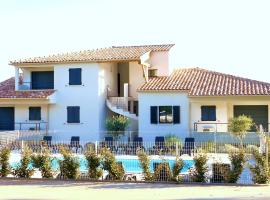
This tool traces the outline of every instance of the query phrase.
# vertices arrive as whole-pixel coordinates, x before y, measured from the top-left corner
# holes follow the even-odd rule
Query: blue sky
[[[104,47],[115,45],[132,45],[147,44],[176,43],[175,47],[171,50],[170,63],[170,69],[177,67],[200,67],[264,81],[270,82],[269,74],[270,70],[270,28],[269,24],[270,18],[270,1],[264,0],[188,0],[184,1],[180,0],[110,0],[23,0],[0,0],[0,81],[14,75],[14,69],[8,65],[9,61],[14,59],[48,55],[49,54]]]

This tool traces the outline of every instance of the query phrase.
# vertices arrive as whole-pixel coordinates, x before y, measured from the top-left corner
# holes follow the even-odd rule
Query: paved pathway
[[[164,200],[166,199],[171,200],[189,199],[200,200],[198,199],[207,200],[249,200],[253,199],[260,200],[270,200],[270,186],[224,186],[202,185],[184,185],[164,184],[120,183],[99,183],[79,182],[57,181],[42,181],[34,180],[36,181],[13,180],[0,180],[0,199],[15,200],[23,199],[40,200],[52,200],[59,199],[68,200],[85,199],[100,200],[104,199],[109,200],[115,199],[120,200],[122,199],[127,200],[143,200],[147,199]]]

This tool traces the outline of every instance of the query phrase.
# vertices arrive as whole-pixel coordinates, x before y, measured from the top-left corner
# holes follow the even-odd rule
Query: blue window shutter
[[[173,106],[173,123],[175,124],[179,124],[180,122],[180,106]]]
[[[71,106],[67,107],[67,123],[80,123],[80,107],[78,106]]]
[[[81,68],[70,68],[69,71],[69,85],[80,85],[82,84],[81,77]]]
[[[209,108],[209,121],[216,121],[216,108],[217,107],[213,106]]]
[[[158,119],[157,112],[157,106],[151,106],[150,109],[150,120],[151,124],[157,124],[157,120],[158,122],[157,117]]]
[[[29,107],[29,120],[41,120],[41,107]]]
[[[201,109],[201,121],[208,121],[208,110],[206,106],[202,106]]]
[[[201,109],[201,120],[204,121],[216,121],[216,106],[202,106]]]

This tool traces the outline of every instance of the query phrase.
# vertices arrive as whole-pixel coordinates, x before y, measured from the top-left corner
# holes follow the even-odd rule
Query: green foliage
[[[229,158],[231,162],[231,169],[228,174],[227,180],[226,181],[230,183],[236,183],[240,176],[244,168],[245,160],[245,154],[243,149],[237,150],[230,151],[229,156]]]
[[[253,120],[253,119],[249,117],[244,115],[240,115],[240,116],[229,119],[229,123],[228,128],[229,132],[231,132],[234,136],[238,137],[242,146],[243,140],[246,134],[252,127],[254,125]]]
[[[269,183],[270,179],[269,163],[267,163],[266,155],[260,153],[258,149],[259,148],[253,147],[253,149],[252,153],[256,163],[253,165],[249,164],[249,167],[253,175],[253,179],[254,183],[263,184]]]
[[[64,178],[73,179],[77,179],[79,175],[79,170],[80,164],[78,158],[74,157],[70,151],[65,147],[61,146],[63,147],[60,147],[60,151],[63,157],[63,160],[60,160],[58,161],[59,163],[61,175],[65,176],[64,177]]]
[[[197,154],[194,158],[195,166],[195,170],[192,175],[193,181],[198,182],[206,182],[206,174],[208,170],[208,168],[206,164],[207,162],[207,155],[203,153],[201,153]]]
[[[101,164],[101,158],[98,156],[93,148],[88,148],[90,149],[85,152],[85,157],[88,163],[88,171],[89,177],[95,180],[98,180],[102,175],[102,170],[99,168]]]
[[[176,151],[177,149],[180,150],[182,146],[182,142],[180,138],[178,136],[171,134],[167,135],[165,137],[165,145],[167,148],[171,153],[175,153],[176,155]]]
[[[130,122],[128,118],[124,116],[120,115],[116,115],[118,116],[112,116],[112,117],[107,119],[106,122],[106,128],[112,135],[112,136],[116,138],[124,134],[124,132],[128,126]]]
[[[52,158],[50,157],[50,153],[48,149],[44,149],[41,153],[33,155],[32,154],[31,160],[32,158],[32,163],[34,168],[38,168],[41,172],[42,178],[52,178],[53,176],[52,162]]]
[[[14,176],[21,178],[29,178],[33,175],[34,171],[34,170],[30,168],[31,161],[31,157],[32,151],[30,150],[28,146],[25,146],[22,153],[20,163],[13,171]]]
[[[158,165],[155,170],[154,173],[154,177],[155,181],[170,181],[172,179],[172,175],[169,164],[165,162],[163,162],[159,164]]]
[[[1,148],[0,155],[0,176],[3,177],[7,177],[7,176],[11,171],[9,163],[10,153],[10,149],[8,148],[3,148],[2,150]]]
[[[143,174],[145,178],[146,181],[150,181],[152,180],[152,176],[150,170],[150,159],[148,155],[143,151],[138,151],[137,154],[140,164],[140,165],[143,170]]]
[[[115,180],[122,180],[125,172],[124,171],[122,164],[118,163],[117,162],[115,157],[109,149],[103,148],[101,151],[102,161],[101,161],[103,169],[107,171],[108,171],[110,179]]]
[[[219,183],[224,182],[228,182],[228,178],[230,171],[230,166],[229,164],[219,163],[213,163],[213,171],[212,182]]]
[[[216,148],[216,143],[212,141],[208,141],[203,143],[202,142],[201,150],[205,152],[206,153],[214,153]]]
[[[174,165],[172,171],[172,180],[175,181],[179,181],[179,180],[178,178],[180,173],[184,166],[184,162],[181,158],[177,157]]]

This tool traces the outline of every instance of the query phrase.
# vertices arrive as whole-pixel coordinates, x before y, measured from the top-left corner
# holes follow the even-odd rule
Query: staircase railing
[[[112,106],[116,107],[118,109],[124,109],[122,110],[127,111],[129,110],[128,106],[128,102],[133,99],[130,97],[109,97],[108,99]]]

